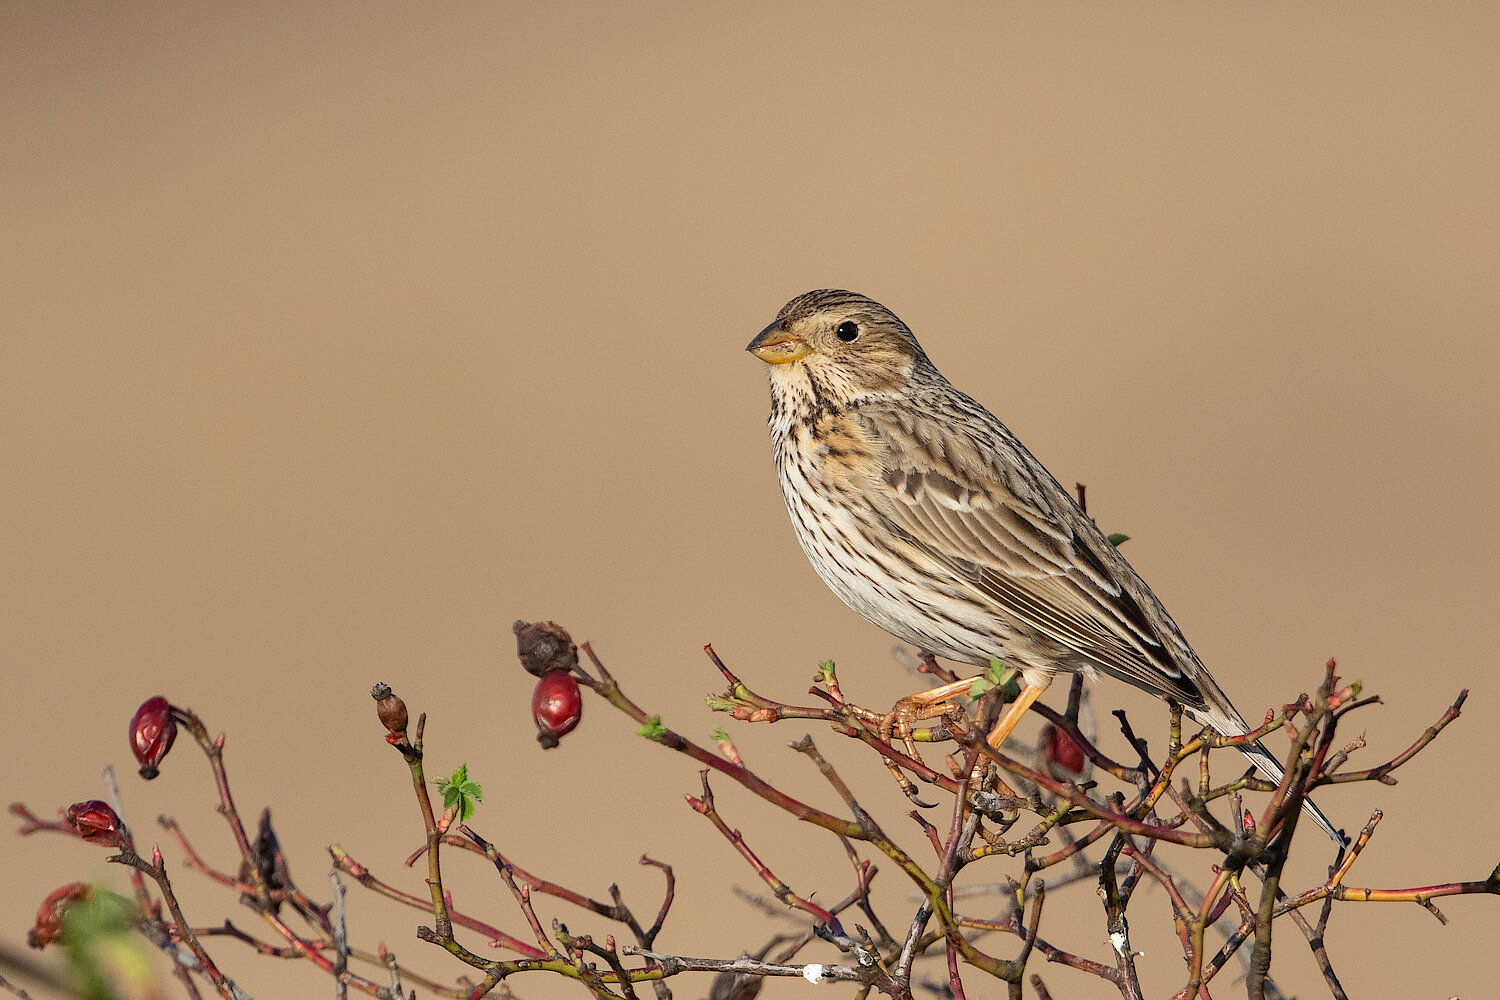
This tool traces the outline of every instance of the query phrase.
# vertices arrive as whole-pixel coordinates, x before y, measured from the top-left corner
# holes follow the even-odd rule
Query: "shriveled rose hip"
[[[383,683],[377,683],[372,689],[371,693],[376,702],[378,718],[388,731],[387,742],[395,743],[405,738],[409,717],[404,701],[394,694],[391,688]]]
[[[545,673],[538,681],[532,697],[533,718],[538,730],[538,740],[542,747],[550,749],[558,745],[560,738],[575,729],[581,719],[582,701],[578,684],[570,674],[560,671]]]
[[[85,841],[113,846],[123,846],[122,824],[118,816],[110,805],[100,800],[88,800],[71,805],[66,812],[66,820]]]
[[[28,944],[34,948],[41,949],[56,941],[62,936],[67,907],[89,899],[93,896],[93,888],[84,882],[74,882],[59,888],[47,896],[40,907],[33,927],[28,935]]]
[[[566,630],[554,622],[546,621],[531,623],[518,620],[513,625],[513,632],[517,638],[518,655],[524,669],[536,676],[542,676],[553,671],[574,669],[578,664],[578,653],[576,645]]]
[[[156,696],[145,701],[137,710],[130,724],[131,748],[141,766],[139,773],[146,780],[154,779],[159,774],[159,765],[170,749],[176,737],[177,725],[171,706],[164,697]]]

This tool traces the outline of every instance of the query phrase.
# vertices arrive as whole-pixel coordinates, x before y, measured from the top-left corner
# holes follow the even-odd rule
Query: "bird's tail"
[[[1210,726],[1224,736],[1238,736],[1249,732],[1249,727],[1220,692],[1213,692],[1219,694],[1219,698],[1210,700],[1208,708],[1196,710],[1188,709],[1188,713],[1201,723]],[[1276,783],[1282,781],[1285,771],[1281,763],[1260,741],[1237,747],[1263,776]],[[1341,829],[1336,828],[1328,817],[1308,798],[1304,797],[1302,804],[1303,811],[1340,846],[1346,846],[1351,842]],[[1220,705],[1214,705],[1213,700],[1219,701]]]
[[[1280,761],[1258,740],[1257,743],[1244,745],[1238,747],[1262,775],[1274,782],[1279,783],[1284,775],[1284,769]],[[1338,844],[1342,847],[1349,843],[1349,839],[1341,829],[1335,828],[1331,821],[1310,798],[1303,798],[1302,807],[1305,813]]]

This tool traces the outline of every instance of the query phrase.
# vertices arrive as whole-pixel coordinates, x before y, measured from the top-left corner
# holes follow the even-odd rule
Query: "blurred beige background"
[[[476,824],[522,864],[602,898],[615,880],[640,912],[655,910],[661,878],[635,864],[642,851],[680,866],[677,909],[660,944],[679,953],[729,955],[780,928],[728,892],[753,876],[680,797],[699,782],[689,762],[645,743],[597,700],[558,752],[538,751],[509,630],[513,618],[555,618],[596,647],[637,699],[698,739],[720,723],[700,700],[720,683],[698,648],[707,640],[766,692],[801,701],[815,661],[835,657],[855,698],[880,707],[915,686],[890,660],[890,640],[847,610],[816,579],[793,540],[768,457],[764,372],[741,348],[795,293],[847,286],[886,302],[913,327],[940,368],[1009,423],[1064,483],[1085,480],[1099,523],[1134,536],[1126,550],[1248,717],[1315,685],[1328,655],[1387,701],[1364,714],[1370,765],[1404,747],[1467,685],[1467,714],[1389,787],[1329,789],[1321,804],[1352,830],[1378,805],[1387,815],[1350,883],[1392,887],[1485,876],[1495,861],[1497,509],[1500,377],[1500,8],[1460,4],[1362,6],[1335,14],[1292,5],[1013,6],[934,13],[903,5],[460,7],[122,8],[13,3],[0,10],[0,656],[8,734],[2,797],[46,810],[101,793],[100,765],[120,766],[129,815],[149,845],[157,813],[176,814],[211,862],[235,864],[202,759],[181,744],[152,785],[135,778],[124,731],[137,703],[161,692],[228,733],[228,762],[247,819],[269,804],[301,883],[326,897],[324,844],[334,841],[413,892],[422,882],[398,863],[421,839],[403,765],[382,743],[366,690],[381,679],[426,712],[433,773],[466,761],[488,794]],[[1500,902],[1469,896],[1441,902],[1448,928],[1415,906],[1344,905],[1334,914],[1328,945],[1352,996],[1490,996]],[[798,891],[839,899],[851,884],[841,850],[718,781],[724,814]],[[79,874],[121,879],[96,847],[0,836],[0,942],[17,947],[43,894]],[[351,933],[435,975],[462,971],[411,933],[425,919],[354,890]],[[327,995],[313,971],[219,943],[222,965],[260,998]],[[807,727],[737,729],[749,760],[825,807],[837,802],[785,745]],[[1132,910],[1151,991],[1180,986],[1183,969],[1160,892]],[[814,730],[894,832],[921,850],[897,792],[865,756]],[[1045,925],[1060,946],[1108,958],[1098,903],[1086,884]],[[481,866],[453,863],[459,906],[523,935],[508,891]],[[228,896],[185,871],[175,876],[196,923],[256,922]],[[1281,929],[1275,971],[1288,993],[1327,995],[1299,934]],[[1112,684],[1096,693],[1102,717],[1119,704],[1159,744],[1163,709]],[[1076,973],[1035,962],[1056,996],[1110,996]],[[1328,847],[1309,828],[1295,883],[1321,880]],[[579,996],[578,987],[533,975],[512,982],[519,997]],[[563,907],[542,907],[577,931],[608,928]],[[681,978],[678,996],[702,996],[708,980]],[[885,864],[892,910],[907,892]]]

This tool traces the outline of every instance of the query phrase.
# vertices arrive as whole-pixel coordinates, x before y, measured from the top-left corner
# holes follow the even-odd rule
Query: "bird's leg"
[[[1019,722],[1027,710],[1033,703],[1049,686],[1051,678],[1047,677],[1041,685],[1024,684],[1016,699],[1008,704],[1004,712],[991,731],[987,739],[990,746],[998,750]]]
[[[987,743],[998,751],[1031,705],[1050,685],[1051,679],[1050,675],[1041,685],[1035,686],[1024,683],[1015,700],[1007,704],[1006,708],[989,733]],[[977,783],[990,765],[987,759],[980,757],[975,760],[971,779]],[[997,791],[1012,798],[1017,794],[997,775]]]
[[[880,738],[889,743],[895,738],[899,738],[910,756],[917,760],[922,760],[911,734],[914,723],[935,718],[948,717],[960,723],[963,712],[961,703],[951,700],[956,696],[967,695],[978,677],[972,677],[939,686],[902,698],[881,721],[878,730]],[[887,757],[882,759],[906,796],[925,808],[931,805],[917,799],[915,786],[895,762]]]

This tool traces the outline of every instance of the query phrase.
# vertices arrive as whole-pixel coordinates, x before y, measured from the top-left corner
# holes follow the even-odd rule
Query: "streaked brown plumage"
[[[906,325],[882,305],[850,291],[818,289],[793,299],[747,348],[769,364],[772,401],[770,425],[779,479],[799,541],[820,577],[854,610],[900,639],[949,659],[982,666],[995,656],[1020,670],[1031,700],[1060,671],[1107,674],[1182,706],[1192,719],[1230,736],[1250,730],[1154,594],[1072,498],[999,420],[937,372]],[[1246,755],[1265,773],[1279,779],[1281,767],[1263,747],[1245,747]],[[1308,802],[1308,813],[1337,840],[1339,835],[1324,815]]]

